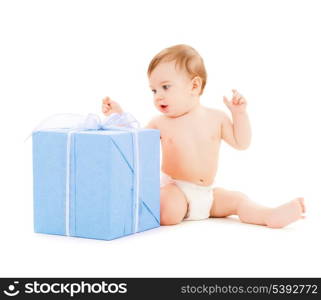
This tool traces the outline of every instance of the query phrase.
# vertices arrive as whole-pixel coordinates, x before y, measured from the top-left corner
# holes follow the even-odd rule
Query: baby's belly
[[[205,185],[203,186],[211,185],[214,181],[216,175],[218,162],[218,146],[214,148],[212,144],[211,147],[204,147],[203,152],[201,147],[197,148],[184,148],[186,149],[180,148],[174,149],[171,147],[170,149],[163,145],[162,171],[174,179],[182,180],[192,182],[199,185]]]

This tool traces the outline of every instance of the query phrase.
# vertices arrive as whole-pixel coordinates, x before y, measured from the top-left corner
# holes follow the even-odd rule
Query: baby
[[[223,96],[223,101],[231,113],[232,121],[225,112],[215,109],[205,107],[200,104],[200,98],[206,85],[207,75],[203,60],[197,51],[188,45],[177,45],[163,50],[152,59],[147,72],[155,106],[161,113],[150,121],[147,127],[160,130],[162,153],[162,177],[160,197],[160,219],[161,225],[172,225],[177,224],[184,220],[199,220],[211,217],[224,217],[237,214],[242,222],[260,225],[265,225],[272,228],[281,228],[297,220],[301,219],[305,209],[303,198],[297,198],[276,208],[271,208],[256,204],[241,192],[227,190],[213,185],[218,165],[219,148],[222,139],[234,148],[242,151],[249,147],[251,140],[251,129],[249,119],[246,111],[247,101],[237,90],[232,90],[233,94],[232,99]],[[113,113],[123,113],[122,107],[107,96],[102,102],[102,113],[107,116]]]

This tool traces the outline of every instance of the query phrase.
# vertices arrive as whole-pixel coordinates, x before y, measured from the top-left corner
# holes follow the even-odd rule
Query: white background
[[[188,1],[58,1],[0,1],[0,52],[1,150],[0,243],[0,276],[124,276],[207,276],[211,277],[254,276],[321,276],[320,228],[321,223],[320,208],[321,151],[320,142],[320,62],[320,1]],[[221,149],[219,170],[216,180],[218,186],[242,191],[258,202],[270,206],[279,205],[297,196],[304,196],[307,204],[307,218],[280,230],[240,223],[236,217],[183,223],[176,226],[164,227],[112,241],[104,241],[37,234],[33,233],[32,214],[32,172],[31,139],[24,143],[24,139],[41,120],[55,113],[100,114],[101,99],[108,94],[144,124],[157,113],[153,106],[146,73],[149,62],[162,48],[182,43],[189,44],[198,50],[205,62],[208,74],[208,83],[201,101],[205,106],[227,110],[222,101],[223,95],[231,96],[231,89],[236,88],[246,97],[253,130],[252,146],[247,151],[237,151],[224,144]]]

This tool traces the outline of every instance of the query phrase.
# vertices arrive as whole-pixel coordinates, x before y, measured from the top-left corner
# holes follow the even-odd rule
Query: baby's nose
[[[164,97],[161,93],[157,93],[156,95],[155,93],[155,98],[158,102],[159,101],[164,99]]]

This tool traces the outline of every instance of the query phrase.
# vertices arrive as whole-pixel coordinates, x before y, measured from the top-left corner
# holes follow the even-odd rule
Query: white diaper
[[[173,179],[162,172],[161,177],[161,187],[169,183],[175,183],[182,191],[184,193],[188,203],[188,210],[186,215],[184,219],[187,220],[196,220],[207,219],[210,215],[210,210],[212,206],[213,200],[213,191],[214,185],[206,186],[202,186],[192,183],[185,181]]]

